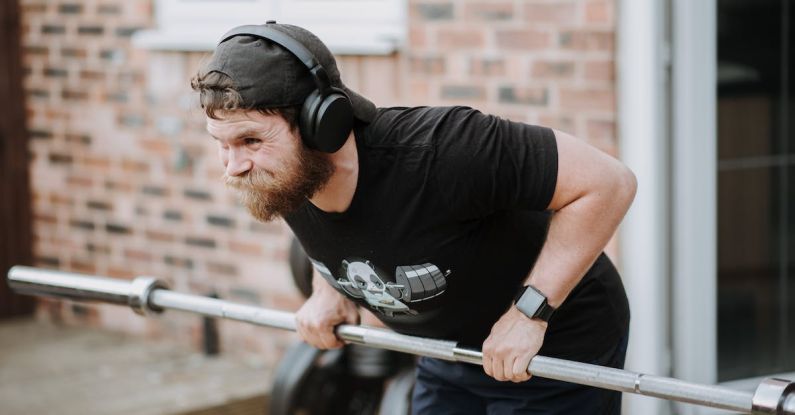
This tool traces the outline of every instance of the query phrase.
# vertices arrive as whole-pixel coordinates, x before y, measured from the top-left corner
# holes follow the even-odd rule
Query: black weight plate
[[[301,414],[324,415],[371,415],[376,413],[383,389],[383,380],[366,379],[352,374],[347,363],[350,353],[347,345],[345,348],[325,351],[316,349],[304,343],[298,343],[290,348],[276,369],[273,387],[271,393],[269,414],[274,415]]]
[[[289,252],[289,263],[294,283],[305,298],[311,297],[312,289],[312,284],[313,268],[308,256],[307,255],[297,238],[293,237],[291,241]]]
[[[292,403],[295,399],[300,387],[311,373],[318,357],[323,352],[305,343],[301,342],[289,348],[275,370],[274,382],[271,390],[270,409],[269,414],[276,415],[284,415],[292,413]]]
[[[378,415],[399,415],[410,414],[411,410],[411,397],[415,381],[415,370],[412,368],[407,368],[400,372],[394,377],[388,381],[379,408]]]

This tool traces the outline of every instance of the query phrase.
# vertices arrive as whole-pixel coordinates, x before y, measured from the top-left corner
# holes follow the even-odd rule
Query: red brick
[[[74,199],[70,196],[60,194],[56,193],[52,193],[49,197],[49,200],[52,205],[59,206],[70,206],[74,205]]]
[[[47,2],[46,1],[42,2],[21,2],[20,6],[22,15],[26,16],[34,14],[42,14],[46,12],[47,8]]]
[[[615,80],[615,68],[613,60],[602,60],[598,61],[585,62],[585,79],[588,81],[602,81],[611,82]]]
[[[454,85],[444,85],[441,89],[440,96],[442,99],[458,101],[461,100],[468,101],[485,99],[486,94],[484,87],[476,85],[462,84],[456,84]]]
[[[513,50],[536,50],[549,48],[552,42],[550,33],[539,30],[529,29],[512,29],[508,30],[498,30],[496,33],[496,44],[498,48]]]
[[[229,249],[234,253],[240,253],[246,255],[250,255],[257,256],[262,255],[263,251],[261,244],[235,241],[229,241]]]
[[[614,93],[612,89],[569,89],[565,88],[560,90],[560,98],[561,108],[568,110],[573,110],[608,111],[612,112],[615,110]]]
[[[483,31],[468,29],[441,29],[437,34],[437,47],[442,50],[457,49],[478,49],[484,47],[485,43],[485,34]]]
[[[548,104],[548,90],[544,87],[524,87],[504,86],[499,88],[498,93],[498,98],[499,102],[509,104],[515,104],[535,106],[543,106]]]
[[[452,2],[440,2],[436,1],[426,2],[417,2],[415,1],[410,8],[410,17],[413,19],[419,19],[427,21],[452,20],[454,14],[454,6]]]
[[[176,239],[174,235],[170,233],[163,232],[151,230],[145,232],[146,238],[151,241],[166,242],[172,242]]]
[[[483,20],[492,21],[509,20],[513,18],[515,13],[514,2],[496,1],[480,1],[482,2],[467,3],[465,6],[465,18],[471,20]]]
[[[85,260],[76,259],[72,259],[69,263],[69,267],[71,271],[79,273],[93,274],[96,273],[96,268],[95,264],[89,261]]]
[[[34,221],[35,221],[39,224],[54,225],[57,223],[57,219],[54,215],[50,215],[41,213],[34,213]]]
[[[67,185],[76,187],[81,188],[89,188],[93,186],[93,181],[91,177],[83,177],[71,174],[67,176],[66,181]]]
[[[589,51],[613,51],[614,47],[614,32],[606,30],[571,30],[560,32],[559,39],[561,48],[566,50]]]
[[[148,252],[143,250],[131,249],[124,249],[124,257],[129,260],[146,261],[148,262],[152,260],[152,255]]]
[[[556,115],[543,115],[539,117],[539,125],[545,126],[551,128],[572,134],[576,133],[576,124],[575,120],[572,116],[566,115]]]
[[[506,74],[506,64],[504,59],[500,58],[472,58],[470,61],[470,74],[476,76],[502,76]]]
[[[100,71],[92,70],[80,70],[80,76],[81,80],[90,81],[101,81],[105,79],[105,73]]]
[[[166,140],[161,138],[155,138],[153,139],[143,139],[139,140],[139,146],[145,151],[158,155],[163,156],[167,156],[172,155],[173,151],[172,145]]]
[[[112,278],[131,280],[138,276],[135,272],[131,271],[129,267],[115,266],[109,266],[106,271],[106,275]]]
[[[271,234],[283,234],[284,230],[280,224],[276,222],[263,223],[256,221],[252,221],[250,225],[250,230],[254,232],[260,233]]]
[[[237,268],[234,264],[224,263],[212,261],[207,261],[206,266],[207,272],[210,274],[214,274],[219,275],[225,277],[232,277],[237,276],[239,272]]]
[[[413,56],[409,58],[410,62],[410,66],[412,73],[424,75],[439,75],[445,73],[445,60],[443,57],[435,56]]]
[[[604,0],[588,0],[585,5],[585,23],[614,24],[614,4],[612,1]]]
[[[149,165],[145,162],[128,158],[124,158],[121,163],[122,171],[129,173],[145,173],[149,171]]]
[[[568,60],[558,60],[554,61],[537,61],[532,66],[531,74],[532,78],[551,79],[556,79],[560,80],[565,79],[572,79],[575,77],[576,65],[574,61]]]
[[[537,23],[547,23],[556,25],[578,23],[577,6],[574,2],[568,2],[558,1],[549,3],[524,3],[524,17],[527,21]]]
[[[420,49],[427,47],[428,43],[427,38],[427,31],[425,27],[412,26],[409,30],[408,37],[409,44],[411,48],[415,50]]]
[[[82,160],[82,164],[91,169],[101,170],[106,172],[110,170],[111,164],[110,160],[106,157],[85,156]]]
[[[111,180],[106,180],[104,184],[105,189],[111,191],[116,191],[124,193],[129,193],[133,191],[136,187],[131,183],[127,181]]]

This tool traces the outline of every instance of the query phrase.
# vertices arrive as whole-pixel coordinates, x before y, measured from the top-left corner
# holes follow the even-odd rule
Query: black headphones
[[[304,144],[310,148],[329,153],[333,153],[340,149],[347,139],[353,127],[354,119],[352,104],[344,91],[331,85],[326,71],[313,54],[301,43],[287,34],[266,26],[277,22],[268,20],[265,25],[248,25],[236,27],[225,34],[219,44],[237,36],[246,35],[271,41],[285,48],[300,60],[309,70],[316,84],[316,88],[308,95],[303,104],[299,117],[299,129]]]

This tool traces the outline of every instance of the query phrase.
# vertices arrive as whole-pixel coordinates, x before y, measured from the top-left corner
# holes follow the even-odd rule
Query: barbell
[[[234,303],[216,299],[170,291],[164,282],[154,277],[142,276],[129,281],[97,276],[41,269],[16,265],[8,271],[8,285],[21,294],[52,296],[80,301],[96,301],[129,306],[138,314],[147,315],[171,309],[238,321],[269,327],[296,331],[295,315],[287,312]],[[712,385],[705,385],[672,378],[645,374],[543,356],[534,356],[527,370],[536,376],[606,389],[751,414],[795,415],[795,382],[770,377],[762,381],[753,393]],[[407,336],[387,330],[362,326],[340,325],[336,330],[338,337],[350,343],[452,361],[482,365],[482,355],[480,351],[459,347],[452,341]]]

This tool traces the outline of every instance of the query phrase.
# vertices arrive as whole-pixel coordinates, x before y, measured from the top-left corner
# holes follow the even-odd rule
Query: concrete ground
[[[147,340],[90,328],[62,327],[28,319],[0,321],[0,415],[74,414],[89,415],[120,415],[124,414],[151,415],[177,414],[181,415],[218,414],[252,415],[265,413],[271,378],[262,361],[209,357],[169,342]]]

